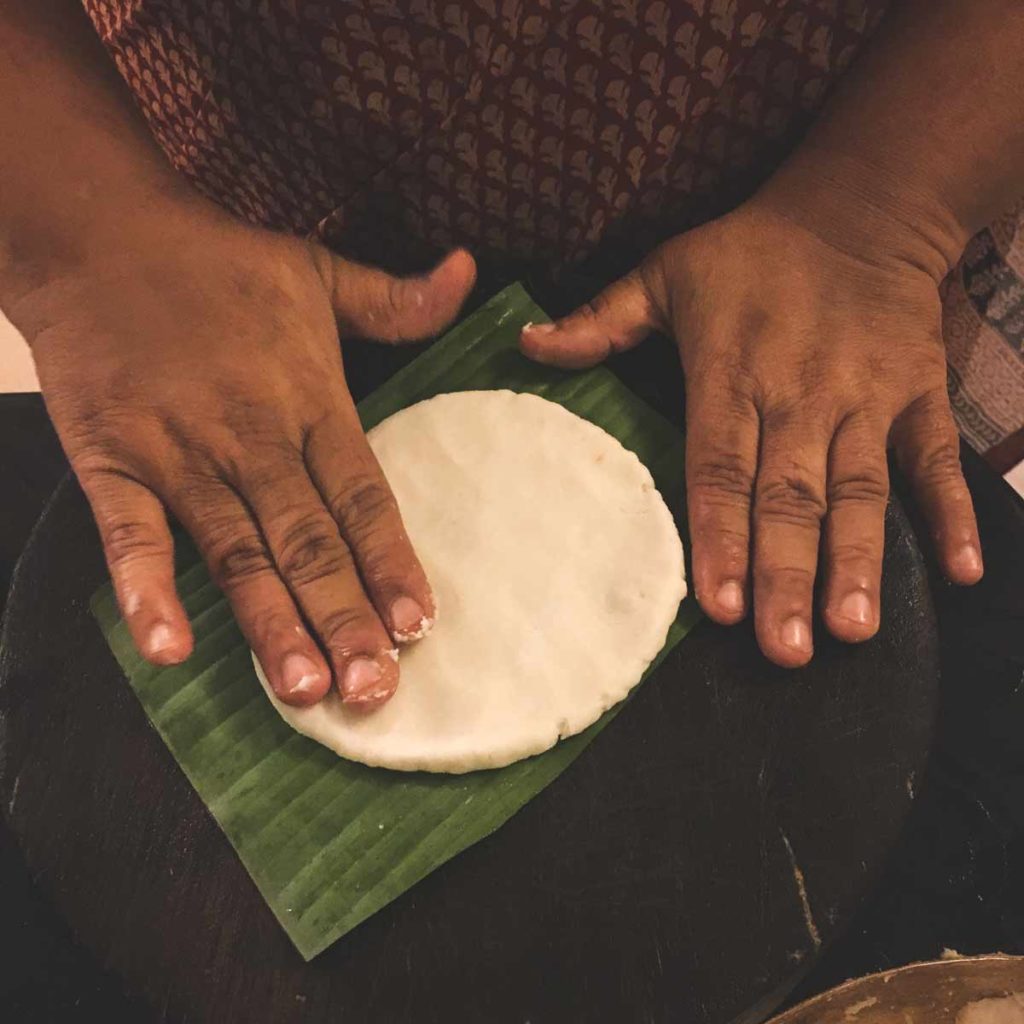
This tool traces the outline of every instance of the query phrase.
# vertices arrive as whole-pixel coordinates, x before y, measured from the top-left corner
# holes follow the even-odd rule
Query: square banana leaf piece
[[[151,721],[238,854],[256,886],[301,955],[308,960],[467,847],[495,831],[572,763],[624,705],[611,709],[591,727],[546,752],[506,767],[456,776],[392,772],[347,761],[289,728],[272,708],[254,674],[248,647],[194,547],[180,538],[177,554],[177,584],[195,633],[195,652],[186,663],[169,669],[151,666],[136,653],[109,584],[93,595],[92,609],[110,646]],[[520,285],[511,285],[473,313],[358,406],[366,429],[406,406],[444,392],[500,388],[537,393],[600,426],[641,457],[664,495],[682,493],[683,439],[679,432],[604,368],[571,374],[533,364],[518,353],[517,342],[522,325],[549,319]],[[693,600],[685,601],[650,672],[700,617]]]

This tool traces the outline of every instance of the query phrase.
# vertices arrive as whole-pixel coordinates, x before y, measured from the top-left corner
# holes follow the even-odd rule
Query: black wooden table
[[[920,765],[937,701],[925,675],[909,688],[890,678],[891,696],[873,690],[870,715],[848,713],[849,737],[836,730],[835,759],[821,778],[814,743],[801,738],[823,714],[821,687],[835,685],[828,672],[852,663],[825,643],[818,668],[778,703],[758,709],[775,715],[773,757],[718,742],[696,747],[696,760],[746,759],[754,785],[763,768],[767,795],[756,790],[744,808],[767,815],[756,830],[743,832],[741,815],[718,812],[709,786],[708,811],[737,830],[718,847],[727,853],[682,929],[691,937],[691,976],[706,979],[701,993],[678,993],[680,1007],[707,1008],[702,1020],[756,1019],[802,975],[818,953],[814,932],[830,948],[805,981],[805,994],[852,973],[935,954],[944,944],[967,951],[1024,951],[1024,894],[1018,865],[1024,852],[1024,743],[1024,657],[1020,629],[1024,615],[1024,513],[1018,500],[980,461],[966,454],[967,475],[978,504],[989,573],[979,588],[961,592],[932,579],[943,666],[937,745],[925,772]],[[104,807],[123,815],[133,787],[123,783],[114,802],[96,797],[96,789],[119,789],[115,773],[81,785],[85,764],[66,763],[57,752],[47,763],[55,774],[51,787],[29,773],[25,786],[5,797],[29,851],[29,869],[7,832],[0,839],[0,869],[6,904],[0,941],[8,953],[0,970],[0,1000],[18,1020],[174,1020],[173,994],[161,1005],[140,975],[124,982],[125,942],[97,942],[90,929],[111,925],[89,898],[89,879],[75,874],[76,848],[109,823],[94,816]],[[714,665],[698,709],[711,718],[745,686],[781,685],[768,669],[751,678],[756,657],[751,638],[704,625],[679,649],[691,666]],[[62,557],[76,559],[68,529],[85,552],[68,581],[40,591],[81,600],[96,573],[96,554],[71,489],[53,508]],[[3,661],[22,674],[45,662],[51,667],[34,681],[55,686],[45,699],[53,718],[89,699],[73,687],[65,694],[51,669],[60,647],[44,639],[15,635]],[[4,448],[0,479],[46,482],[51,441],[23,430],[15,445]],[[615,1009],[616,990],[643,1018],[663,1019],[673,988],[645,991],[636,973],[620,985],[595,986],[603,1002],[591,1005],[593,1020]],[[647,713],[621,717],[616,743],[621,757],[645,743],[645,728],[667,712],[687,710],[668,692]],[[513,843],[538,836],[553,822],[551,797],[524,812],[491,841]],[[632,945],[641,945],[655,919],[621,905],[610,911],[598,908],[582,915],[583,925],[638,928]],[[235,887],[246,883],[223,840],[208,822],[200,841],[213,859],[209,873]],[[183,808],[202,824],[204,813],[188,803],[192,794],[157,743],[146,755],[172,779],[169,810]],[[32,797],[42,804],[72,795],[87,806],[64,807],[65,819],[19,817],[19,801]],[[456,878],[485,892],[490,869],[486,851],[467,854]],[[0,400],[1,437],[39,416],[30,403]],[[17,501],[21,516],[2,525],[9,548],[44,487],[27,485]],[[630,974],[629,951],[610,941],[599,969],[610,978]],[[769,922],[738,945],[725,941],[758,901]],[[444,890],[459,892],[441,876],[406,900],[405,921]],[[281,938],[260,919],[259,901],[241,905],[261,944]],[[87,639],[81,650],[94,660],[86,670],[113,682],[103,649]],[[586,789],[586,772],[607,778],[608,762],[596,761],[557,785]],[[120,916],[137,929],[162,927],[159,919],[140,921],[137,907],[126,906]],[[338,967],[346,951],[336,947],[313,968],[321,973]],[[31,557],[53,570],[54,545],[38,542]],[[679,839],[697,851],[703,822],[696,819]],[[664,898],[664,888],[655,877],[642,890],[652,907]],[[162,938],[171,946],[192,941],[181,923]],[[610,852],[645,859],[619,834]],[[96,755],[80,738],[66,749],[80,759]],[[665,842],[648,819],[640,845]],[[89,622],[79,613],[69,631],[83,636]],[[576,944],[601,952],[593,936],[577,936]],[[323,1008],[311,1003],[301,1017],[321,1020]],[[905,540],[903,524],[890,520],[890,535]],[[636,773],[622,780],[628,791],[643,779]],[[469,905],[456,913],[468,921],[479,907]],[[749,833],[762,836],[763,845],[748,849]],[[904,598],[897,588],[888,591],[890,605]],[[543,949],[532,969],[544,975]],[[761,743],[769,731],[750,726]],[[775,893],[753,891],[763,880]],[[154,944],[137,930],[140,945]]]

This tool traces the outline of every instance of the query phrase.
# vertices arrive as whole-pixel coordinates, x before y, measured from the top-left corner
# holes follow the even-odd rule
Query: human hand
[[[431,336],[454,317],[473,282],[475,266],[466,252],[453,253],[426,277],[402,279],[333,256],[320,246],[216,217],[186,226],[171,222],[119,234],[115,242],[20,300],[12,313],[32,346],[47,407],[94,513],[122,613],[141,653],[155,664],[177,664],[193,647],[189,622],[175,591],[172,544],[165,507],[193,536],[280,700],[302,706],[323,698],[334,678],[345,701],[371,706],[389,698],[399,680],[395,643],[410,642],[428,629],[435,611],[429,584],[406,535],[396,503],[363,434],[344,376],[338,333],[391,341]]]
[[[754,199],[731,214],[666,242],[632,273],[562,320],[524,330],[520,345],[532,359],[567,367],[587,367],[659,330],[676,337],[686,378],[688,511],[696,598],[710,618],[727,625],[742,620],[752,600],[758,641],[765,655],[782,666],[797,667],[812,658],[812,591],[822,550],[822,613],[829,630],[842,641],[863,641],[878,631],[884,513],[889,485],[885,445],[890,441],[927,517],[941,564],[950,580],[967,585],[980,579],[983,564],[972,504],[961,473],[957,434],[949,406],[936,277],[879,232],[871,246],[846,246],[832,233]]]

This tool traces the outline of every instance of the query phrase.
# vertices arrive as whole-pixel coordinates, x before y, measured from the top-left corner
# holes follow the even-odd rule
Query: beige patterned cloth
[[[1004,470],[1024,456],[1024,438],[1020,437],[1024,423],[1024,201],[971,240],[954,273],[943,284],[943,327],[947,350],[950,396],[961,433],[982,454],[1000,449],[1003,454],[995,460],[997,469]]]
[[[637,260],[655,242],[728,209],[771,173],[883,19],[886,0],[310,0],[83,0],[96,26],[170,161],[202,190],[247,221],[318,236],[343,254],[402,270],[422,265],[456,244],[489,259],[543,260],[553,265],[598,260],[602,253]],[[1020,316],[1012,314],[1019,262],[1012,217],[977,239],[945,292],[954,405],[967,438],[984,450],[1024,423]]]

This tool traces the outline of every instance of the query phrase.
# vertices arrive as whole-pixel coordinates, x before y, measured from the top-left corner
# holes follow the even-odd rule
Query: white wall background
[[[39,386],[29,349],[25,341],[0,311],[0,393],[39,391]]]

